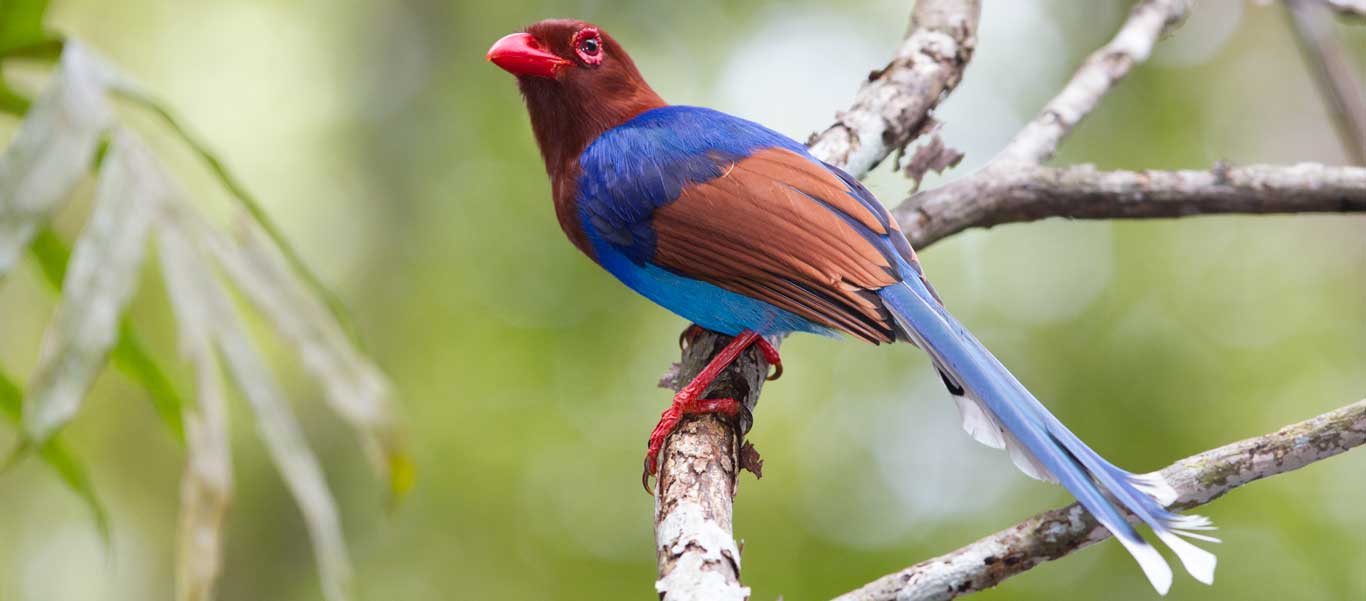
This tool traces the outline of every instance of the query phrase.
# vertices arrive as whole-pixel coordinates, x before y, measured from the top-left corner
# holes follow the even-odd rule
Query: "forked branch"
[[[1090,219],[1175,217],[1215,213],[1366,212],[1366,169],[1325,167],[1321,165],[1216,167],[1207,171],[1099,171],[1089,166],[1057,168],[1043,166],[1070,132],[1133,67],[1146,59],[1159,37],[1180,23],[1188,8],[1188,0],[1140,0],[1113,40],[1090,56],[1063,89],[993,160],[973,175],[911,197],[895,214],[917,249],[965,229],[1055,216]],[[750,590],[741,584],[739,550],[731,534],[731,503],[740,466],[740,440],[748,428],[768,364],[753,349],[718,379],[712,391],[741,399],[745,408],[737,425],[713,416],[691,417],[667,441],[662,454],[655,515],[660,599],[747,599]],[[860,177],[890,154],[914,140],[930,122],[929,113],[960,80],[976,39],[978,0],[919,0],[910,30],[890,65],[871,75],[849,110],[810,143],[813,154]],[[1079,506],[1049,511],[946,556],[915,565],[840,598],[848,601],[882,599],[946,599],[995,585],[1005,578],[1109,536]],[[1366,437],[1365,401],[1266,436],[1229,445],[1179,462],[1162,472],[1181,495],[1180,508],[1202,504],[1243,483],[1297,468],[1360,445]],[[727,340],[709,331],[695,338],[670,382],[675,388],[701,369]]]

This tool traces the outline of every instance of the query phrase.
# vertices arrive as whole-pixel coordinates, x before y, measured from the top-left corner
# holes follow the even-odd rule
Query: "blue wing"
[[[886,210],[852,177],[811,157],[800,144],[760,125],[704,108],[668,107],[649,111],[599,137],[581,156],[578,204],[584,230],[601,264],[637,291],[704,327],[733,334],[745,328],[768,334],[786,331],[843,331],[872,342],[888,342],[896,338],[896,326],[875,291],[903,278],[902,267],[916,264],[913,253]],[[739,311],[727,320],[721,311]]]

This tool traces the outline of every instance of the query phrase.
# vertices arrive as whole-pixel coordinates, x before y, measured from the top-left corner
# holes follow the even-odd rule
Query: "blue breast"
[[[650,263],[637,263],[614,246],[602,241],[589,226],[585,226],[600,265],[633,290],[670,311],[706,329],[733,336],[750,329],[764,336],[797,332],[806,332],[835,336],[835,332],[790,312],[765,302],[726,290],[711,284],[679,275]]]

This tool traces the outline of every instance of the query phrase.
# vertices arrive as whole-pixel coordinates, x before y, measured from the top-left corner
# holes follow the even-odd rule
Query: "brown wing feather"
[[[890,342],[896,337],[894,324],[874,292],[897,281],[895,270],[883,252],[846,221],[846,217],[880,235],[888,232],[876,216],[854,198],[840,178],[804,157],[785,150],[769,148],[731,165],[722,177],[685,189],[677,200],[657,210],[652,217],[657,236],[654,260],[660,266],[778,306],[819,324],[871,342]]]

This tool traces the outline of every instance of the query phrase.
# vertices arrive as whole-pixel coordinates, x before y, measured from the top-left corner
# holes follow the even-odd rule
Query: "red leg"
[[[704,413],[722,413],[733,417],[739,410],[739,402],[734,399],[700,399],[701,396],[721,372],[734,362],[743,351],[762,338],[752,331],[744,331],[727,344],[690,383],[685,386],[676,394],[670,407],[664,411],[649,440],[642,483],[646,491],[651,492],[647,481],[657,470],[658,454],[666,438],[674,430],[685,415]]]

